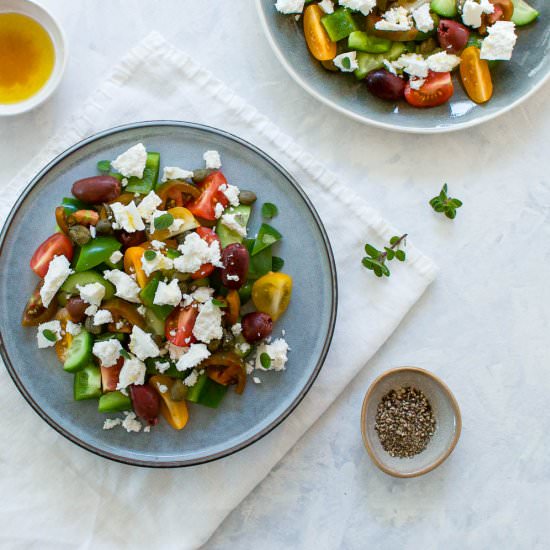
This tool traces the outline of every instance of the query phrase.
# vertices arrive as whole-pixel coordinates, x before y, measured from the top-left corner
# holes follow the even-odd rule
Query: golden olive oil
[[[7,104],[17,103],[26,100],[35,94],[45,85],[53,71],[55,60],[55,52],[53,43],[47,31],[33,19],[24,15],[13,13],[0,13],[0,103]]]

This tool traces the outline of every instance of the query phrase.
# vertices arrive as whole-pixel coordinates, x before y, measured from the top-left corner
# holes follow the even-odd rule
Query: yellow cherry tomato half
[[[474,46],[470,46],[465,49],[461,56],[460,73],[462,82],[469,97],[476,103],[485,103],[492,97],[493,91],[493,85],[489,68],[487,61],[480,58],[480,49]]]
[[[332,60],[337,54],[337,44],[331,40],[321,22],[321,18],[324,14],[323,10],[316,4],[311,4],[305,10],[303,18],[304,32],[305,38],[308,48],[313,56],[320,61]]]
[[[292,289],[292,277],[286,274],[279,272],[270,272],[257,280],[252,287],[252,299],[255,306],[258,311],[268,314],[275,321],[282,315],[287,308],[291,299]]]
[[[170,396],[170,390],[175,380],[165,375],[153,375],[149,381],[149,385],[159,394],[160,400],[160,412],[173,429],[179,430],[183,429],[187,423],[189,416],[185,400],[179,401],[172,400]],[[161,392],[159,387],[166,386],[169,391]]]
[[[136,274],[136,280],[140,288],[144,288],[148,282],[148,278],[142,267],[142,258],[145,251],[140,245],[135,247],[131,247],[127,249],[124,255],[124,271],[129,275]]]

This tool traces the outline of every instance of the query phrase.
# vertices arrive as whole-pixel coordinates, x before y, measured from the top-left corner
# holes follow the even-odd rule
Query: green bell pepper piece
[[[143,304],[153,312],[157,317],[163,321],[168,317],[174,308],[173,306],[167,305],[158,305],[154,304],[154,298],[159,284],[161,280],[161,274],[156,273],[152,278],[140,292],[139,296]]]
[[[133,193],[146,194],[155,189],[158,179],[160,164],[160,154],[158,153],[152,152],[147,154],[147,158],[145,167],[142,178],[132,177],[128,178],[128,183],[125,188],[125,192]]]
[[[390,50],[392,41],[385,39],[369,35],[365,32],[361,31],[353,31],[348,38],[348,47],[351,49],[371,53],[384,53]]]
[[[228,390],[228,386],[224,386],[210,379],[205,372],[197,378],[198,379],[194,386],[190,387],[188,391],[187,398],[188,401],[203,405],[212,408],[217,408],[223,399]]]
[[[98,407],[98,411],[104,413],[110,413],[124,411],[133,409],[130,397],[125,395],[119,391],[111,391],[100,396]]]
[[[101,396],[101,375],[100,368],[92,364],[91,364],[74,374],[74,399],[77,401],[97,398]]]
[[[120,249],[122,245],[115,237],[101,236],[93,239],[79,249],[74,266],[75,271],[80,272],[89,270],[98,265],[108,260],[112,253]]]
[[[263,250],[270,247],[275,243],[282,239],[282,235],[276,229],[269,225],[265,223],[263,223],[260,228],[258,234],[251,252],[251,256],[254,256]]]
[[[355,22],[351,13],[348,9],[342,7],[329,14],[325,15],[321,18],[321,22],[328,34],[330,39],[334,42],[338,42],[338,41],[348,37],[353,32],[359,30]]]
[[[164,358],[157,358],[153,359],[149,358],[145,360],[146,368],[146,373],[149,375],[163,374],[172,378],[184,379],[189,375],[189,371],[178,371],[174,363],[168,359]],[[167,370],[161,373],[156,366],[157,362],[163,363],[167,363],[170,365]]]
[[[88,209],[89,207],[87,204],[75,198],[69,197],[64,197],[61,202],[61,206],[63,206],[66,214],[68,215],[75,212],[79,210]]]

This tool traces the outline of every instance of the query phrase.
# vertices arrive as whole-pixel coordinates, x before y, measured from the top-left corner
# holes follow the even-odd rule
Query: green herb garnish
[[[351,67],[351,62],[349,57],[343,57],[341,62],[343,67],[347,69],[350,69]]]
[[[395,259],[402,262],[406,260],[406,255],[404,251],[400,249],[401,245],[405,246],[407,234],[405,234],[400,237],[394,235],[390,240],[390,247],[384,247],[383,251],[379,250],[370,244],[365,244],[365,252],[369,255],[362,259],[362,263],[367,269],[372,270],[377,277],[390,276],[390,271],[385,262]]]
[[[154,219],[154,226],[156,230],[161,230],[169,228],[172,224],[173,224],[174,220],[173,216],[169,213],[166,213]]]
[[[272,259],[272,270],[273,272],[277,272],[281,270],[284,266],[284,261],[281,257],[273,256]]]
[[[111,167],[111,162],[107,160],[102,160],[97,162],[97,169],[98,171],[103,173],[107,173],[110,171]]]
[[[174,259],[182,255],[181,254],[178,250],[169,248],[167,249],[166,250],[166,256],[170,259]]]
[[[121,349],[120,351],[120,355],[126,359],[130,359],[131,357],[129,353],[124,349]]]
[[[227,307],[227,302],[224,300],[219,300],[214,298],[213,300],[212,298],[212,304],[218,307],[223,308]]]
[[[271,357],[265,352],[260,355],[260,360],[261,366],[265,369],[269,369],[271,365]]]
[[[147,250],[144,252],[144,256],[147,261],[153,261],[156,257],[156,252],[152,250]]]
[[[454,219],[456,216],[456,210],[461,207],[463,203],[459,200],[455,198],[452,198],[447,195],[448,191],[448,187],[445,182],[439,195],[431,199],[429,203],[436,212],[443,213],[450,219]]]
[[[51,342],[56,342],[57,340],[57,336],[55,332],[49,329],[44,329],[42,332],[42,333],[45,338]]]
[[[263,204],[261,211],[263,217],[269,219],[273,218],[273,217],[277,216],[278,212],[278,209],[276,205],[268,202]]]

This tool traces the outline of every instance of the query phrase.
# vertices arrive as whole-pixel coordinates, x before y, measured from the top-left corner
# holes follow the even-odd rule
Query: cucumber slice
[[[146,165],[141,179],[136,177],[129,178],[127,186],[125,188],[125,192],[133,193],[146,194],[155,189],[158,179],[160,164],[160,153],[152,152],[147,154]]]
[[[456,16],[458,12],[457,7],[457,0],[431,0],[431,4],[430,6],[432,11],[441,16],[451,18]]]
[[[321,18],[321,22],[327,32],[331,41],[336,42],[348,37],[353,32],[359,30],[352,16],[350,11],[343,7],[342,7],[329,14],[325,15]]]
[[[406,43],[401,42],[393,42],[389,52],[382,54],[373,54],[362,52],[357,53],[357,61],[359,66],[354,73],[357,79],[364,79],[367,75],[367,74],[373,70],[379,69],[384,67],[384,60],[393,61],[399,58],[407,49]]]
[[[130,398],[119,391],[113,391],[101,395],[99,399],[98,411],[104,413],[110,413],[124,411],[132,409],[132,404]]]
[[[63,366],[64,370],[68,372],[77,372],[92,362],[92,350],[93,340],[91,334],[84,330],[82,330],[78,335],[74,337],[68,350],[66,359]]]
[[[101,373],[99,367],[90,364],[82,370],[75,373],[74,380],[74,399],[77,401],[98,398],[101,396]]]
[[[366,32],[360,31],[353,31],[348,38],[348,47],[353,50],[371,53],[384,53],[390,50],[392,42],[389,40],[368,35]]]
[[[77,287],[78,285],[83,286],[94,283],[98,283],[105,287],[105,294],[104,299],[109,299],[113,297],[116,289],[111,283],[106,280],[98,273],[94,271],[82,271],[84,272],[74,273],[68,277],[61,287],[61,291],[71,295],[75,295],[79,294]]]
[[[145,320],[148,328],[157,336],[165,336],[165,322],[159,317],[156,314],[152,309],[146,308],[145,316]]]
[[[527,25],[531,23],[536,20],[540,16],[539,12],[523,0],[512,0],[514,7],[514,11],[511,20],[518,26],[522,26]]]
[[[216,226],[216,233],[220,239],[221,247],[224,248],[228,245],[234,243],[243,243],[243,237],[227,227],[219,220]],[[226,211],[227,214],[236,214],[236,220],[240,222],[243,227],[246,227],[250,218],[251,212],[251,207],[246,205],[240,205],[236,207],[232,207]]]

